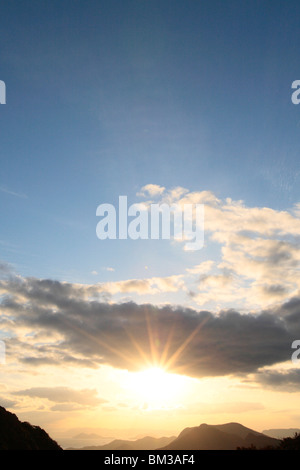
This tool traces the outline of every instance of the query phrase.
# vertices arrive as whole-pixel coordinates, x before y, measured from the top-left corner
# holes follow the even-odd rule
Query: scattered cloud
[[[96,390],[88,389],[77,390],[67,387],[63,387],[59,386],[57,387],[34,387],[27,389],[17,391],[13,393],[13,395],[20,396],[24,396],[34,398],[44,398],[55,403],[62,404],[68,403],[86,406],[97,406],[107,401],[98,397]]]
[[[300,298],[296,297],[276,308],[245,314],[232,310],[224,310],[216,314],[204,310],[200,312],[189,308],[145,304],[139,305],[133,302],[121,303],[108,303],[89,298],[84,289],[58,282],[30,278],[18,280],[1,281],[0,286],[7,290],[1,305],[4,314],[3,327],[13,332],[13,336],[6,340],[8,356],[12,355],[19,361],[35,367],[43,363],[97,367],[104,364],[123,369],[136,370],[147,366],[161,364],[173,372],[198,377],[254,373],[263,367],[290,360],[291,356],[291,343],[300,332]],[[51,397],[62,396],[66,393],[62,387],[50,390],[41,388],[28,390],[27,394]],[[181,279],[171,277],[160,286],[161,279],[155,281],[157,288],[172,289]]]
[[[141,188],[140,192],[137,193],[137,196],[142,197],[155,197],[160,196],[164,193],[165,189],[165,187],[160,186],[156,184],[147,184]]]
[[[0,278],[3,277],[5,277],[9,275],[13,275],[14,274],[14,270],[12,266],[9,263],[3,262],[0,261]]]
[[[51,411],[67,412],[71,412],[75,411],[82,410],[82,406],[80,405],[65,403],[61,403],[63,404],[57,404],[51,407],[50,410]]]
[[[297,294],[300,289],[300,242],[300,230],[299,203],[295,205],[290,211],[281,211],[265,207],[249,207],[242,201],[235,201],[230,198],[222,200],[210,191],[198,191],[190,192],[186,188],[178,187],[162,192],[159,203],[176,204],[182,207],[186,204],[204,204],[204,232],[205,248],[213,244],[218,251],[219,261],[214,263],[211,259],[185,270],[190,275],[211,273],[210,277],[198,284],[197,288],[192,290],[193,300],[201,306],[218,298],[219,304],[231,302],[235,305],[243,303],[248,307],[259,307],[282,301]],[[223,283],[227,283],[227,290],[221,288]]]
[[[136,293],[141,295],[146,294],[153,294],[165,292],[175,292],[180,289],[184,289],[184,282],[181,275],[172,275],[174,276],[161,277],[157,277],[142,279],[132,279],[120,281],[102,283],[102,284],[97,287],[104,292],[108,293],[112,295],[120,293]]]
[[[269,388],[273,390],[281,391],[294,392],[299,392],[300,382],[300,369],[295,368],[290,370],[269,370],[267,369],[257,373],[253,378],[258,382],[265,388]]]
[[[208,260],[190,268],[188,268],[185,270],[189,273],[194,274],[203,274],[208,272],[211,271],[212,267],[213,267],[214,263],[212,260]]]
[[[188,267],[179,275],[123,280],[85,285],[45,279],[25,278],[14,274],[7,263],[0,264],[0,288],[2,316],[1,321],[2,330],[7,336],[7,357],[33,368],[45,364],[96,368],[104,364],[123,369],[136,370],[145,366],[162,363],[171,371],[196,377],[249,374],[257,374],[257,380],[294,387],[298,379],[297,373],[266,372],[266,368],[291,359],[291,343],[300,336],[300,278],[299,273],[300,251],[300,232],[299,203],[290,211],[278,211],[265,207],[247,207],[242,201],[222,200],[209,191],[195,192],[179,187],[169,190],[157,185],[145,185],[140,194],[160,198],[160,202],[183,204],[200,203],[205,205],[205,232],[206,244],[213,243],[220,255]],[[125,296],[157,295],[166,293],[183,294],[197,309],[171,305],[139,304],[121,298]],[[218,309],[204,310],[203,306],[211,301]]]
[[[12,400],[1,397],[0,398],[0,406],[1,406],[5,408],[13,408],[17,403],[17,402]]]

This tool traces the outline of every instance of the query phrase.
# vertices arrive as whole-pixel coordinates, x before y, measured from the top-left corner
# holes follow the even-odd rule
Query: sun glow
[[[187,387],[187,378],[180,375],[169,373],[161,368],[156,367],[152,367],[143,371],[132,373],[128,373],[129,375],[126,385],[127,390],[143,405],[145,409],[154,409],[179,407],[182,403]]]

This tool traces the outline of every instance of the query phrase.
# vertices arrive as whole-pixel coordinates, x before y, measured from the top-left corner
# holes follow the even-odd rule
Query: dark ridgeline
[[[110,443],[103,446],[87,447],[77,450],[238,450],[300,450],[300,434],[296,433],[294,437],[289,437],[282,439],[276,439],[262,433],[257,432],[238,423],[226,423],[228,424],[216,425],[201,424],[197,427],[186,428],[175,438],[174,436],[170,437],[154,438],[148,436],[135,441],[115,440]],[[26,422],[21,422],[16,415],[6,410],[0,406],[0,450],[63,450],[43,429],[38,426],[34,426]]]
[[[221,425],[214,425],[202,424],[197,427],[188,428],[184,429],[174,441],[158,450],[235,450],[239,448],[252,448],[254,447],[258,449],[265,448],[276,448],[280,442],[279,440],[265,435],[245,427],[238,423],[229,423]]]
[[[135,440],[126,440],[116,439],[112,441],[107,444],[100,446],[87,446],[82,448],[76,449],[72,448],[66,449],[69,450],[117,450],[155,450],[159,447],[165,446],[175,439],[176,436],[156,438],[148,436]]]
[[[298,428],[275,428],[271,429],[263,430],[262,433],[267,435],[278,439],[282,439],[290,437],[295,437],[295,436],[300,434],[300,429]]]
[[[287,437],[282,439],[278,448],[280,450],[300,450],[300,435],[299,433],[295,433],[294,437]]]
[[[0,406],[0,450],[63,450],[54,440],[53,441],[43,429],[38,426],[34,426],[26,422],[21,422],[15,414],[9,412]]]

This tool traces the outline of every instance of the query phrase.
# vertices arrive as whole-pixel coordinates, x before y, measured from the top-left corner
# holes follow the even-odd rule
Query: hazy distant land
[[[78,446],[63,449],[66,450],[145,450],[216,450],[259,449],[274,450],[289,449],[298,450],[300,446],[300,436],[298,428],[281,429],[270,429],[261,433],[237,423],[233,422],[217,425],[202,424],[198,426],[185,428],[177,437],[175,435],[159,437],[146,436],[134,440],[114,439],[104,444],[100,442],[108,438],[95,433],[78,433],[72,437],[72,442],[78,442]],[[16,415],[0,407],[0,450],[63,450],[62,445],[54,440],[41,428],[26,422],[21,422]],[[91,444],[98,441],[98,445]],[[81,447],[83,441],[86,445]]]

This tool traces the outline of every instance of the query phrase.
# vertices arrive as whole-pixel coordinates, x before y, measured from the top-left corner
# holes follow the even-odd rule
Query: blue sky
[[[79,281],[87,281],[90,271],[113,265],[122,277],[137,260],[132,276],[140,276],[138,267],[141,255],[146,266],[154,259],[164,257],[170,274],[175,268],[166,245],[113,242],[102,243],[95,237],[96,207],[105,202],[116,204],[119,195],[125,194],[134,203],[141,186],[152,183],[169,188],[181,186],[193,191],[211,190],[220,198],[230,197],[253,206],[287,209],[299,200],[298,152],[300,117],[298,107],[291,103],[291,82],[298,78],[298,47],[300,36],[297,20],[299,5],[295,2],[266,1],[222,2],[163,1],[62,2],[8,2],[1,9],[1,78],[7,85],[7,105],[1,107],[1,204],[2,218],[1,235],[3,259],[14,264],[26,275],[58,277],[70,276]],[[158,262],[153,273],[162,269]],[[205,259],[205,252],[196,256]]]

